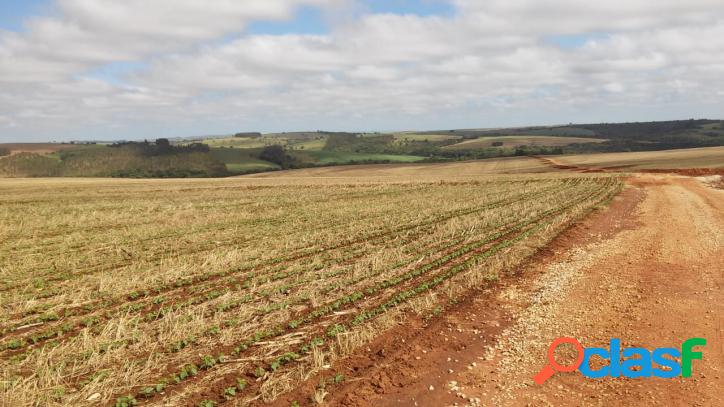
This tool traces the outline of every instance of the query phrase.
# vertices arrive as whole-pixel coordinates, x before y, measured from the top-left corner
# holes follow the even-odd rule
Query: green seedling
[[[236,395],[237,388],[233,386],[231,387],[229,387],[225,388],[224,392],[224,396],[227,400],[228,399],[234,398],[232,397]]]
[[[136,399],[131,395],[127,395],[125,396],[120,397],[116,400],[115,407],[129,407],[136,406],[138,403]]]
[[[260,366],[259,368],[258,366],[254,372],[255,377],[260,378],[264,377],[265,373],[266,375],[266,370],[262,367]]]

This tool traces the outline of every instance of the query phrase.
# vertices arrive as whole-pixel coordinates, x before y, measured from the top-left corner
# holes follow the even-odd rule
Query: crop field
[[[499,136],[481,137],[446,146],[442,148],[453,150],[498,147],[505,148],[503,147],[532,146],[545,146],[554,147],[565,146],[576,143],[601,143],[607,141],[604,139],[575,137],[541,136],[518,135],[513,135],[509,136]]]
[[[204,139],[203,142],[211,147],[220,147],[244,149],[251,149],[260,148],[270,145],[282,145],[292,149],[296,149],[316,151],[320,150],[324,147],[326,140],[325,136],[304,134],[291,134],[287,135],[283,134],[268,134],[264,138],[252,137],[238,137],[212,138]]]
[[[430,181],[437,180],[466,180],[472,177],[488,177],[494,174],[517,174],[563,172],[537,159],[530,157],[505,157],[463,162],[439,163],[405,163],[361,165],[334,167],[311,168],[280,172],[262,173],[246,176],[253,178],[280,179],[294,179],[299,182],[303,179],[313,180],[317,182],[322,179],[346,179],[351,182],[355,180],[377,181],[392,180],[402,180],[411,181],[423,179]]]
[[[212,138],[204,139],[203,142],[211,147],[220,147],[243,148],[260,148],[270,144],[284,144],[285,140],[273,140],[277,143],[267,142],[259,138],[243,137],[236,138],[232,136],[227,138]]]
[[[607,174],[549,174],[462,176],[453,180],[395,177],[366,181],[323,178],[245,178],[205,180],[136,180],[70,179],[0,180],[0,384],[0,406],[110,405],[115,406],[149,405],[202,406],[255,404],[268,401],[310,379],[328,383],[328,392],[345,377],[325,377],[327,365],[352,353],[385,330],[413,315],[431,318],[472,287],[481,287],[499,280],[574,221],[609,201],[622,187],[620,178]],[[324,388],[309,397],[324,398]]]
[[[709,168],[724,168],[724,147],[705,147],[699,148],[670,150],[614,153],[572,155],[555,157],[556,161],[563,164],[597,168],[619,168],[628,170],[649,169]]]
[[[415,141],[427,141],[432,142],[452,140],[458,140],[462,138],[462,136],[446,134],[427,134],[405,133],[397,133],[392,135],[396,142]]]
[[[79,145],[69,144],[47,143],[0,143],[0,149],[5,149],[9,150],[11,154],[16,154],[26,152],[42,154],[48,154],[60,151],[66,149],[77,148]]]
[[[308,153],[320,164],[346,163],[355,161],[359,162],[366,161],[372,161],[406,162],[414,162],[423,160],[425,157],[406,155],[378,154],[376,153],[356,153],[329,151],[316,151]]]

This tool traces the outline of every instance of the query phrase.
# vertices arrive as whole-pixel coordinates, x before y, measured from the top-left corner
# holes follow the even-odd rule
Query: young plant
[[[125,396],[120,397],[116,400],[115,407],[129,407],[136,406],[138,403],[136,399],[131,395],[127,395]]]
[[[266,370],[262,367],[260,366],[256,368],[256,369],[254,372],[255,377],[260,378],[264,377],[266,373]]]
[[[235,396],[237,391],[237,388],[234,386],[233,386],[225,388],[223,396],[228,400],[229,400]]]

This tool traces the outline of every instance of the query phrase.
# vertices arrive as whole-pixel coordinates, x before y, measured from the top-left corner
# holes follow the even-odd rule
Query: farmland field
[[[706,147],[700,148],[654,151],[595,154],[586,154],[554,157],[556,161],[566,165],[572,165],[596,168],[604,167],[619,168],[625,170],[656,169],[703,168],[724,168],[724,147]]]
[[[272,143],[266,143],[259,138],[243,137],[237,138],[231,137],[226,138],[209,138],[202,141],[211,147],[222,147],[245,148],[259,148]],[[282,143],[281,141],[278,143]]]
[[[67,149],[78,148],[78,145],[72,144],[44,143],[0,143],[0,149],[5,149],[9,150],[11,154],[16,154],[26,152],[42,154],[49,154]]]
[[[458,140],[463,137],[457,135],[443,134],[427,134],[405,133],[396,133],[398,134],[393,134],[395,141],[399,142],[410,141],[428,141],[433,142],[437,141]]]
[[[406,163],[362,165],[335,167],[310,168],[291,171],[268,173],[261,173],[247,176],[253,178],[284,179],[297,179],[298,183],[302,178],[313,179],[316,183],[321,179],[339,179],[376,181],[385,180],[400,180],[411,181],[425,179],[429,181],[436,180],[465,180],[470,178],[487,177],[493,174],[515,174],[538,173],[561,172],[560,171],[536,158],[526,157],[508,157],[462,162],[422,164]]]
[[[113,404],[198,405],[203,401],[243,403],[271,399],[320,372],[329,361],[347,355],[409,312],[429,314],[466,288],[496,280],[576,219],[611,198],[622,186],[618,178],[606,175],[538,175],[470,177],[449,182],[395,179],[374,182],[297,179],[155,180],[0,180],[2,315],[0,321],[1,405],[56,405]]]
[[[501,147],[534,146],[547,146],[554,147],[565,146],[577,143],[601,143],[607,141],[603,139],[575,137],[541,136],[517,135],[503,136],[481,137],[446,146],[442,148],[452,150],[469,149],[493,147],[497,146]]]
[[[377,154],[378,153],[354,153],[340,152],[317,151],[308,153],[314,156],[317,160],[318,163],[323,164],[346,163],[355,161],[359,162],[366,161],[379,161],[402,162],[413,162],[423,160],[424,157],[405,155]]]

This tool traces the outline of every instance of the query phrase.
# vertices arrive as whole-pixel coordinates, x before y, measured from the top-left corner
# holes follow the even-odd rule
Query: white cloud
[[[161,0],[57,0],[60,17],[31,18],[26,23],[27,32],[22,34],[8,33],[0,37],[0,56],[4,57],[0,68],[0,82],[56,80],[63,75],[73,74],[96,65],[121,61],[129,61],[166,53],[187,50],[197,44],[218,39],[226,35],[242,32],[249,22],[258,19],[277,20],[290,18],[297,6],[334,4],[337,0]]]
[[[290,18],[299,4],[332,9],[349,2],[344,0],[158,1],[58,0],[59,16],[30,19],[25,32],[0,35],[0,107],[5,121],[17,124],[16,131],[34,135],[55,130],[81,135],[89,134],[85,122],[146,134],[161,128],[172,136],[241,128],[266,130],[332,128],[486,125],[562,121],[630,119],[625,107],[641,108],[654,118],[722,115],[724,79],[724,4],[719,0],[626,0],[593,3],[570,0],[454,0],[458,11],[451,17],[383,14],[368,14],[332,23],[329,35],[252,35],[242,30],[252,20]],[[88,74],[95,68],[117,61],[143,61],[145,67],[126,75],[121,85]],[[549,38],[560,35],[577,36],[584,40],[580,47],[558,47]]]
[[[482,23],[481,25],[494,32],[505,31],[513,26],[517,31],[538,34],[574,34],[599,31],[632,31],[661,28],[668,25],[691,24],[707,24],[721,19],[724,5],[718,0],[620,0],[598,1],[562,0],[454,0],[463,14],[469,15]]]
[[[8,117],[0,115],[0,127],[13,128],[17,126],[17,125],[13,120]]]

